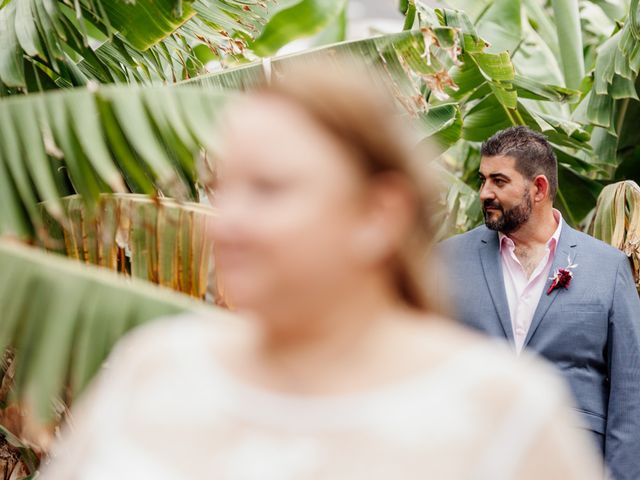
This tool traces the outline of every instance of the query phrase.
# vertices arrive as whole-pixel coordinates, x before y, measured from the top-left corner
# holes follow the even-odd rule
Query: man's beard
[[[524,193],[521,203],[505,211],[498,201],[486,200],[483,205],[483,211],[486,227],[492,230],[498,231],[504,234],[508,234],[516,231],[529,220],[532,210],[532,202],[529,193],[528,188]],[[489,207],[497,208],[492,212],[502,212],[499,216],[492,220],[489,213],[486,209]]]

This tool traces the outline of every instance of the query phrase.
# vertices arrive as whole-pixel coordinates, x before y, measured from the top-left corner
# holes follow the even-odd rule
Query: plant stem
[[[569,218],[570,222],[571,225],[575,226],[576,224],[575,218],[574,218],[567,202],[563,195],[561,190],[559,189],[558,188],[557,195],[558,199],[563,206],[565,211]]]
[[[616,122],[615,126],[616,132],[617,137],[619,138],[622,130],[622,128],[628,107],[630,98],[624,98],[621,103],[619,112],[616,118]]]
[[[492,2],[488,4],[485,7],[479,14],[476,18],[473,23],[477,26],[477,25],[482,18],[487,12],[492,5]]]

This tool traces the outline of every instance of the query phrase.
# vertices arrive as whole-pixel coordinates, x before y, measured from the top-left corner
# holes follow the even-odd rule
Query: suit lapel
[[[572,263],[575,263],[577,252],[577,241],[575,231],[564,222],[562,230],[554,259],[548,277],[552,277],[556,269],[566,267],[569,257]],[[551,278],[547,278],[546,282],[528,332],[524,342],[523,348],[527,346],[543,318],[558,296],[560,289],[555,289],[548,295],[546,293],[552,282]]]
[[[499,246],[498,234],[487,229],[487,233],[482,240],[480,251],[480,257],[486,282],[501,324],[503,328],[505,335],[513,344],[514,340],[509,309],[505,290]]]

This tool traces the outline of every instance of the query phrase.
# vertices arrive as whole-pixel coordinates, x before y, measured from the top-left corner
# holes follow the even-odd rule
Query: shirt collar
[[[559,241],[560,236],[563,223],[563,219],[560,211],[554,208],[552,211],[554,218],[558,224],[556,229],[552,235],[547,242],[547,246],[550,251],[554,251]],[[515,247],[513,240],[506,235],[501,232],[498,232],[499,239],[500,251],[506,248],[510,249]]]

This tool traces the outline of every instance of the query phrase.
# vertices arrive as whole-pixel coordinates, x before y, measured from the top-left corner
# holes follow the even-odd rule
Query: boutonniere
[[[549,295],[557,288],[563,288],[568,289],[570,285],[573,275],[572,269],[576,268],[579,265],[575,264],[572,264],[570,257],[568,257],[568,265],[565,267],[556,269],[552,277],[548,277],[552,282],[547,291],[546,294]]]

